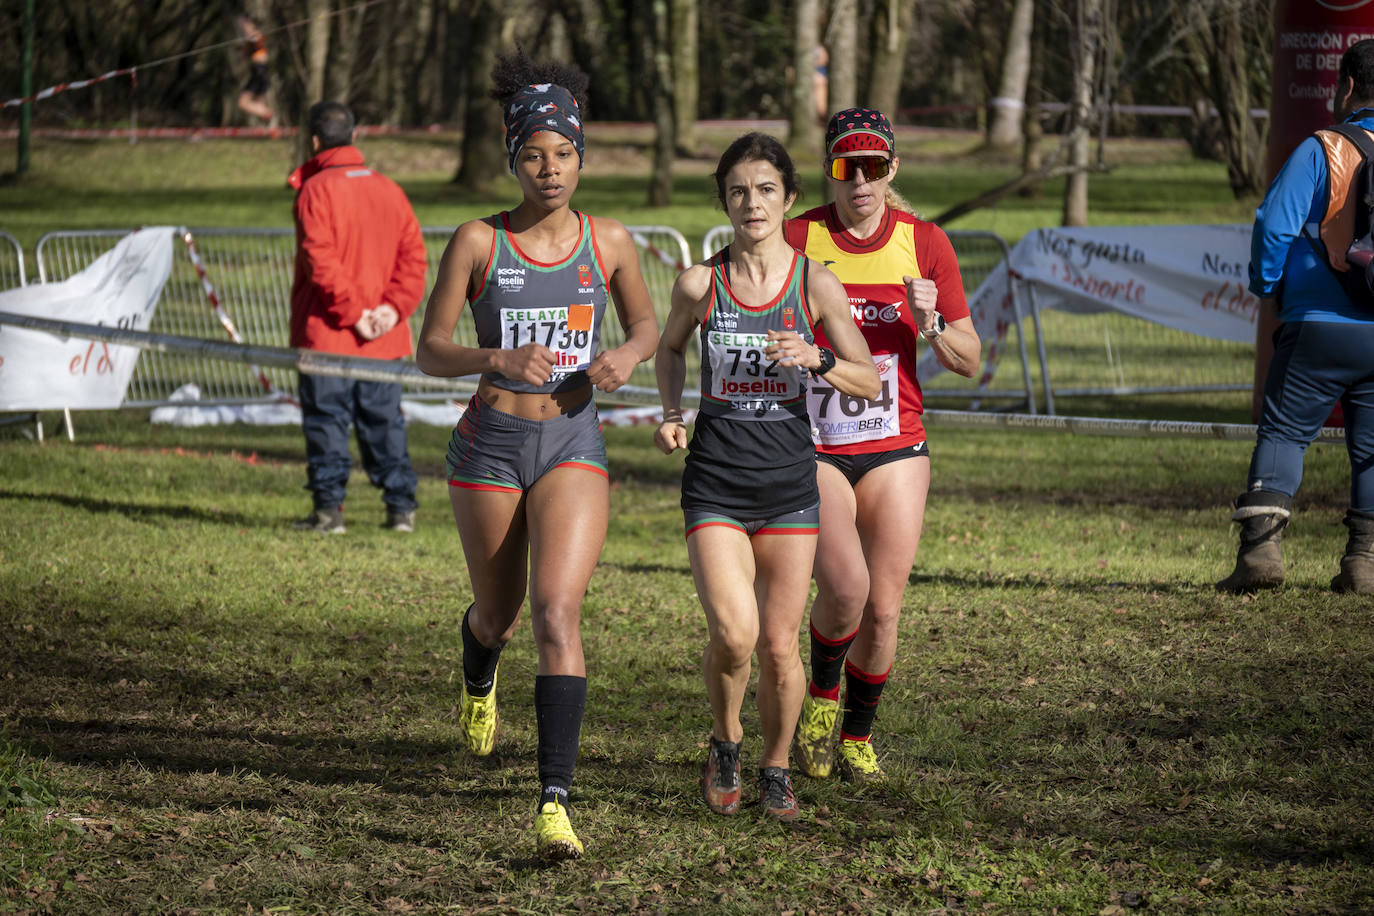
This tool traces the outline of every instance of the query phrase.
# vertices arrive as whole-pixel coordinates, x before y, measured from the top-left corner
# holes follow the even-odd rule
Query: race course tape
[[[446,392],[469,394],[476,388],[474,377],[444,378],[427,375],[412,362],[353,357],[299,349],[263,346],[156,333],[0,312],[0,324],[53,334],[60,337],[99,340],[151,350],[245,364],[295,370],[302,373],[375,381],[408,383]],[[959,428],[1056,431],[1082,435],[1237,440],[1253,440],[1257,431],[1255,425],[1155,420],[1140,420],[938,410],[925,410],[925,421]],[[626,385],[609,395],[598,394],[598,400],[609,403],[658,405],[656,389]],[[1344,443],[1344,429],[1324,426],[1315,441],[1319,443]],[[619,417],[615,425],[649,423],[658,418],[647,410]],[[683,407],[697,406],[698,392],[683,392]]]

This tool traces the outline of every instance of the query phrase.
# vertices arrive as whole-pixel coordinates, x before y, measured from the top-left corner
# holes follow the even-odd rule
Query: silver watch
[[[938,338],[943,334],[947,327],[947,323],[943,315],[937,312],[935,324],[931,329],[921,331],[922,336],[929,340],[933,340]]]

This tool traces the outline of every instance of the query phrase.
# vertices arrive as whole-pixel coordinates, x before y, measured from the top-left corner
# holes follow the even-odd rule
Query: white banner
[[[1253,344],[1259,299],[1247,290],[1251,227],[1247,225],[1203,225],[1199,226],[1130,226],[1038,229],[1026,235],[1011,251],[1010,264],[1024,323],[1031,320],[1028,285],[1032,285],[1038,308],[1090,313],[1112,310],[1203,337]],[[1008,264],[1004,263],[992,270],[968,301],[981,339],[992,342],[982,377],[989,381],[1005,346],[1005,335],[1014,315],[1007,289]],[[920,373],[923,379],[943,369],[928,354],[921,360]]]
[[[26,315],[148,331],[159,297],[171,271],[176,231],[173,227],[149,227],[130,234],[81,272],[60,283],[30,285],[0,293],[0,310]],[[120,407],[138,357],[138,348],[72,337],[65,339],[43,332],[0,326],[0,410],[20,411],[69,408],[100,409]]]

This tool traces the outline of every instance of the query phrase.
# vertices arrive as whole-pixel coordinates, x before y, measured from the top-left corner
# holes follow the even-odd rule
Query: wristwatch
[[[935,324],[931,329],[923,330],[919,333],[928,340],[934,340],[940,337],[946,329],[947,323],[943,315],[937,312]]]
[[[836,366],[836,357],[834,351],[826,347],[818,347],[820,362],[817,368],[811,370],[812,375],[819,378]]]

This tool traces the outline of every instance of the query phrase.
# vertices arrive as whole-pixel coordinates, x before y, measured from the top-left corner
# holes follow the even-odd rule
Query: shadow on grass
[[[23,500],[33,502],[55,503],[97,515],[117,514],[140,520],[166,519],[189,520],[240,527],[278,527],[278,521],[268,518],[237,513],[203,509],[182,505],[154,505],[57,493],[30,493],[7,490],[0,490],[0,499]]]
[[[1366,710],[1331,728],[1348,709],[1313,705],[1367,683],[1367,651],[1314,666],[1316,649],[1242,631],[1229,642],[1199,649],[1186,676],[1154,674],[1113,656],[1080,656],[1091,685],[1045,691],[1047,705],[1001,695],[993,674],[961,673],[930,712],[951,725],[947,737],[929,747],[890,741],[885,748],[901,775],[890,784],[863,788],[799,780],[806,816],[797,832],[850,848],[911,833],[914,818],[923,832],[962,843],[969,833],[998,848],[1066,842],[1099,858],[1147,856],[1150,849],[1237,862],[1367,867],[1374,863],[1374,840],[1358,828],[1370,805],[1356,794],[1368,786],[1370,718]],[[414,736],[446,720],[451,688],[430,672],[395,666],[377,688],[329,676],[336,666],[373,658],[399,634],[381,625],[358,642],[321,643],[305,650],[312,667],[271,674],[271,662],[249,647],[275,637],[268,626],[204,631],[222,657],[243,661],[242,676],[220,674],[188,657],[141,645],[120,650],[105,646],[107,622],[76,625],[53,619],[32,637],[16,626],[0,661],[13,676],[6,689],[6,737],[30,753],[91,774],[92,791],[147,810],[178,806],[211,813],[226,805],[265,812],[283,804],[283,795],[361,786],[468,811],[520,808],[532,797],[533,719],[528,682],[505,694],[520,731],[489,759],[475,760],[459,750],[456,728],[445,726],[453,741]],[[600,702],[625,720],[585,740],[575,795],[673,825],[717,824],[696,797],[698,727],[707,709],[704,695],[679,689],[661,673],[623,681]],[[127,766],[175,777],[218,775],[215,784],[163,777],[131,784],[114,771]],[[524,850],[507,848],[495,854],[511,870],[542,869]],[[1246,794],[1255,796],[1258,821],[1228,819]],[[748,811],[731,823],[743,835],[769,827]],[[405,717],[361,725],[364,714],[404,707]],[[397,842],[416,843],[425,838],[388,825],[377,827]],[[1268,823],[1285,809],[1296,812],[1297,829]],[[186,624],[169,608],[134,610]],[[664,723],[675,723],[672,738],[653,751]],[[978,578],[949,577],[949,584],[983,587]],[[995,582],[1049,585],[1021,576]],[[341,804],[367,807],[374,803],[351,796]],[[1231,776],[1214,770],[1217,760],[1229,761]],[[1065,706],[1091,696],[1095,706]]]

